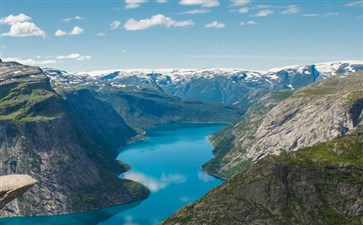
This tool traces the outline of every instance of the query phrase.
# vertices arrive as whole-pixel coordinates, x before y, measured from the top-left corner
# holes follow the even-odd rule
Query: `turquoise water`
[[[131,144],[121,149],[117,159],[127,163],[133,168],[129,171],[119,176],[141,182],[151,189],[151,195],[144,201],[126,205],[113,207],[94,211],[57,216],[29,217],[0,219],[0,225],[29,225],[42,224],[68,225],[79,224],[90,225],[94,224],[105,225],[151,225],[162,221],[184,205],[194,201],[198,199],[211,189],[221,183],[221,181],[210,176],[205,173],[200,169],[201,165],[213,157],[212,152],[213,149],[207,137],[225,125],[213,124],[176,124],[161,126],[148,130],[147,135],[149,138],[145,140]]]

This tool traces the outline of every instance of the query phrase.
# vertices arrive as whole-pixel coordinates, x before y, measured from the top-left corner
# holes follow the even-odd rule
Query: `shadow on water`
[[[141,201],[137,202],[124,205],[111,207],[98,210],[78,213],[74,213],[56,216],[44,216],[22,217],[0,218],[0,224],[3,225],[65,225],[80,224],[95,225],[99,224],[103,222],[118,214],[136,207],[140,205],[143,202]]]

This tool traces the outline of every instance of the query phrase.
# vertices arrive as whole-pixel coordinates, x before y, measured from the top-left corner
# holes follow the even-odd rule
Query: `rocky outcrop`
[[[244,154],[250,146],[254,144],[255,136],[260,125],[268,112],[269,112],[279,103],[293,94],[293,91],[286,90],[286,91],[273,92],[268,94],[249,108],[249,109],[239,122],[227,127],[212,135],[210,139],[215,147],[213,152],[215,156],[212,160],[208,161],[203,167],[208,173],[226,179],[233,174],[250,166],[252,162],[251,160],[246,160],[242,162],[235,160],[234,159]]]
[[[357,225],[363,223],[363,197],[362,193],[363,185],[363,165],[362,161],[363,153],[363,133],[361,131],[341,137],[329,142],[319,144],[280,156],[269,156],[261,160],[243,172],[235,176],[210,192],[200,200],[183,208],[161,224],[166,225],[226,224],[237,225],[265,224],[284,225],[311,225],[344,224]]]
[[[9,175],[5,176],[0,176],[0,209],[2,209],[5,205],[25,192],[34,185],[37,181],[29,176],[27,175]]]
[[[357,74],[341,77],[334,77],[295,92],[292,96],[284,100],[272,108],[266,107],[266,99],[263,99],[252,108],[240,122],[226,129],[227,131],[216,134],[212,139],[216,146],[216,159],[206,164],[205,169],[215,175],[227,178],[249,165],[268,155],[278,155],[285,152],[295,151],[300,148],[313,145],[320,142],[325,142],[354,131],[358,125],[363,123],[363,74]],[[275,105],[276,101],[271,101],[271,105]],[[267,96],[267,102],[272,99]],[[256,113],[259,109],[262,114]],[[223,151],[223,155],[218,153]],[[233,136],[228,135],[231,132]]]
[[[96,209],[117,204],[122,204],[146,198],[149,191],[141,184],[131,181],[118,179],[119,173],[126,171],[128,167],[117,162],[110,155],[112,149],[105,148],[99,140],[90,141],[80,138],[88,134],[83,126],[76,127],[70,118],[71,114],[67,111],[66,102],[52,88],[48,79],[39,68],[26,66],[15,63],[1,63],[0,68],[0,175],[21,174],[28,174],[39,182],[21,197],[11,202],[1,211],[0,215],[12,216],[17,215],[42,215],[61,214],[71,212]],[[125,140],[130,136],[125,133]],[[104,118],[108,116],[105,110]]]

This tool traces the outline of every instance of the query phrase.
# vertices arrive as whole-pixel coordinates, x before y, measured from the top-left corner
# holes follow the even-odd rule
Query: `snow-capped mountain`
[[[61,83],[66,89],[70,86],[77,86],[97,85],[101,87],[107,85],[120,88],[127,87],[146,87],[158,89],[168,94],[174,95],[186,100],[197,100],[211,103],[240,104],[243,108],[248,106],[268,92],[283,89],[295,89],[300,88],[335,75],[345,75],[354,72],[363,71],[363,61],[340,61],[336,62],[321,63],[313,65],[303,65],[289,66],[278,68],[274,68],[267,71],[252,71],[240,69],[224,69],[220,68],[206,69],[162,69],[158,70],[136,69],[120,69],[100,71],[81,72],[70,74],[63,71],[48,69],[44,69],[50,78],[57,84]]]

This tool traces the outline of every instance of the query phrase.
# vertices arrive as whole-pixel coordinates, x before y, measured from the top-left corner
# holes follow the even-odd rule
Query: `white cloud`
[[[6,24],[13,25],[20,22],[24,22],[31,21],[32,18],[22,13],[18,14],[20,15],[12,15],[12,14],[6,17],[0,19],[0,24]]]
[[[80,16],[76,16],[74,17],[66,18],[61,21],[66,22],[67,22],[67,23],[73,20],[83,20],[84,18]]]
[[[268,5],[266,4],[262,5],[263,4],[259,5],[255,6],[255,8],[260,9],[272,8],[276,8],[278,6],[272,5]]]
[[[249,12],[249,9],[247,8],[240,8],[238,11],[238,13],[245,14]]]
[[[167,2],[167,0],[156,0],[157,3],[162,4]]]
[[[142,4],[148,2],[148,0],[125,0],[125,5],[126,3],[125,9],[130,9],[137,8]]]
[[[199,5],[203,7],[215,7],[220,5],[219,1],[217,0],[180,0],[179,4],[184,5]]]
[[[183,203],[190,202],[193,200],[193,199],[189,197],[185,196],[181,197],[180,196],[180,201],[185,202]]]
[[[183,21],[177,21],[173,22],[173,25],[171,26],[177,27],[181,27],[190,26],[194,25],[194,22],[191,20],[185,20]]]
[[[237,6],[246,5],[250,3],[250,0],[231,0],[233,5]]]
[[[18,62],[22,64],[31,65],[36,65],[40,66],[41,65],[55,64],[58,62],[55,60],[40,60],[28,59],[24,59],[12,57],[8,57],[10,58],[3,58],[3,60],[4,62],[9,61],[13,61]]]
[[[214,180],[216,178],[214,178],[211,176],[210,176],[207,174],[201,171],[199,171],[198,174],[198,179],[204,182],[209,182]]]
[[[91,56],[81,56],[75,60],[79,61],[90,60],[91,58]]]
[[[82,61],[91,59],[91,56],[89,56],[85,55],[85,56],[78,53],[72,53],[68,55],[62,55],[54,57],[57,59],[71,59],[79,61]]]
[[[250,20],[246,22],[242,22],[238,25],[242,26],[247,25],[257,25],[258,23],[252,20]]]
[[[0,19],[0,24],[5,24],[10,25],[10,31],[6,33],[2,33],[1,36],[20,37],[36,36],[40,36],[44,38],[46,37],[46,33],[42,30],[35,24],[33,22],[29,22],[33,19],[32,18],[24,14],[20,13],[19,15],[10,15],[6,17]]]
[[[185,182],[187,178],[185,176],[177,174],[163,174],[158,178],[150,176],[148,176],[142,173],[136,172],[128,172],[123,175],[123,178],[135,181],[143,184],[149,188],[151,192],[157,192],[162,189],[172,184],[176,184],[183,183]]]
[[[117,20],[114,21],[110,23],[110,28],[111,30],[115,30],[119,28],[121,26],[121,22]]]
[[[54,35],[58,37],[68,35],[79,35],[83,33],[84,33],[84,29],[80,28],[82,27],[76,26],[69,32],[68,32],[58,29],[55,33]]]
[[[44,38],[46,37],[46,33],[33,23],[29,22],[19,22],[11,26],[9,32],[1,34],[1,36],[21,37],[36,36],[40,36]]]
[[[96,34],[96,36],[100,36],[99,37],[107,35],[104,33],[100,32]]]
[[[205,25],[205,28],[224,28],[225,26],[226,25],[222,23],[217,21],[214,21]]]
[[[123,225],[140,225],[138,223],[134,223],[133,218],[132,216],[126,216],[125,220],[124,221]]]
[[[211,11],[207,9],[193,9],[195,10],[185,11],[178,14],[203,14],[208,13]]]
[[[64,31],[59,29],[59,31],[58,29],[55,33],[55,36],[63,36],[68,34]]]
[[[265,9],[267,10],[263,10],[259,11],[256,15],[255,13],[255,17],[263,17],[268,16],[274,13],[274,11],[269,9]]]
[[[316,17],[321,16],[319,14],[315,13],[310,13],[306,14],[301,14],[301,16],[308,17]]]
[[[296,5],[290,5],[287,7],[288,8],[284,10],[280,13],[284,15],[289,15],[298,14],[300,11],[299,7]]]
[[[71,60],[82,61],[91,59],[91,56],[86,55],[82,55],[78,53],[74,53],[67,55],[51,56],[43,57],[39,56],[39,55],[33,58],[28,58],[26,59],[13,57],[3,58],[3,61],[14,61],[18,62],[22,64],[38,66],[61,63],[64,62],[61,60]]]
[[[355,6],[359,7],[363,7],[363,1],[353,1],[355,2],[351,2],[344,5],[346,7],[355,7]]]
[[[194,25],[194,23],[192,20],[176,21],[169,17],[167,17],[161,14],[156,14],[158,15],[155,15],[150,18],[140,20],[130,19],[124,24],[124,28],[127,30],[132,31],[139,30],[143,30],[160,25],[163,26],[170,28],[168,27],[181,27]]]
[[[337,16],[340,14],[337,12],[329,12],[324,15],[327,17],[333,16]]]
[[[75,26],[70,33],[70,35],[78,35],[83,33],[84,31],[84,29],[80,28],[82,27]]]
[[[76,59],[80,57],[81,55],[77,53],[72,53],[68,55],[63,55],[57,56],[54,58],[61,59]]]

